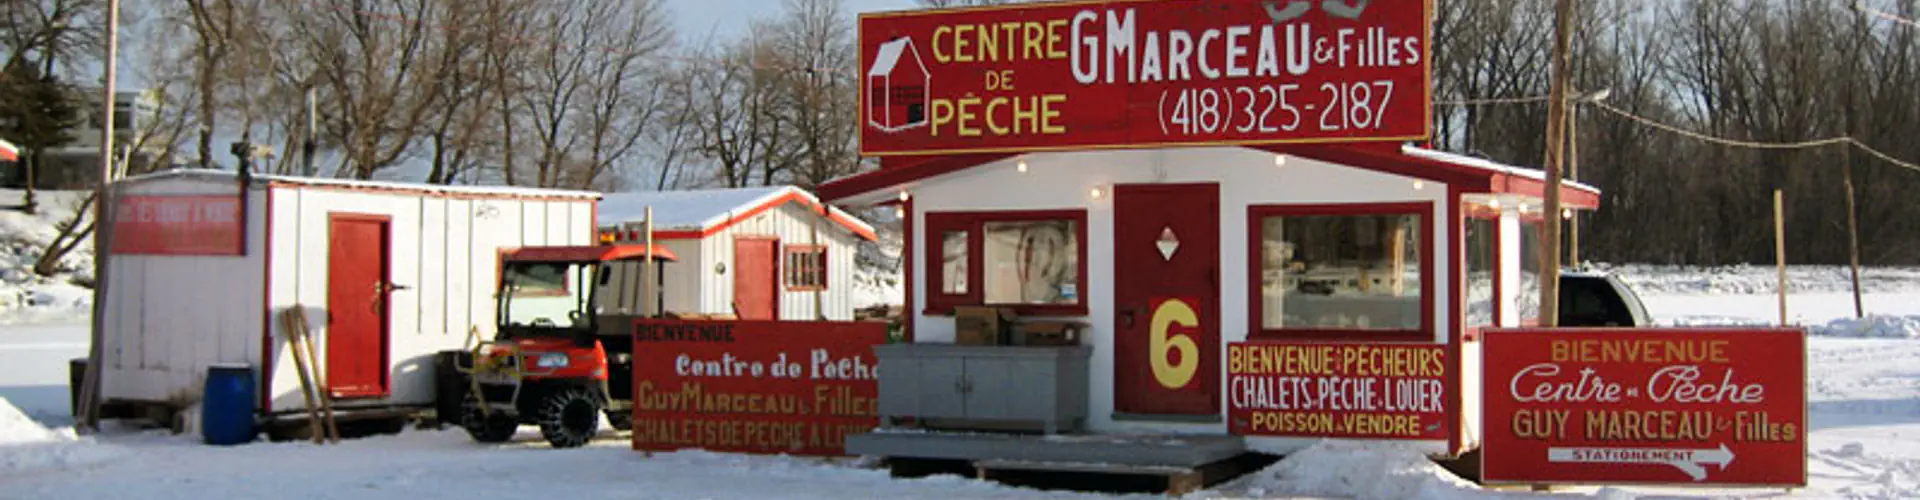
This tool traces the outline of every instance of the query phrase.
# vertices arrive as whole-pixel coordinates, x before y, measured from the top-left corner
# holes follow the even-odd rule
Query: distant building
[[[68,132],[73,142],[44,151],[43,164],[36,172],[35,186],[44,189],[75,189],[92,187],[98,180],[100,142],[104,119],[99,101],[101,90],[98,86],[78,89],[81,121]],[[115,114],[112,126],[117,150],[133,147],[143,134],[157,125],[160,102],[158,91],[150,90],[116,92],[115,98]],[[7,186],[17,187],[26,185],[25,173],[19,162],[5,166]],[[152,162],[159,153],[156,145],[150,145],[134,153],[130,159],[135,166]]]

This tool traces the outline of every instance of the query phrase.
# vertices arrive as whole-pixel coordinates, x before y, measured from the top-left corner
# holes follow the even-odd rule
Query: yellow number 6
[[[1170,339],[1169,326],[1174,323],[1190,328],[1199,327],[1197,315],[1192,307],[1183,301],[1171,298],[1158,306],[1152,315],[1150,334],[1150,354],[1152,371],[1157,382],[1168,389],[1179,389],[1189,384],[1198,369],[1198,347],[1191,337],[1184,335],[1175,335]],[[1168,361],[1170,351],[1179,351],[1180,361],[1177,366]]]

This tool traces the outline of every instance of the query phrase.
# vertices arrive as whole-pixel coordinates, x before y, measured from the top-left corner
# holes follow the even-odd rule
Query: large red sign
[[[1301,142],[1425,140],[1430,134],[1430,0],[1111,0],[866,14],[860,17],[862,155],[890,155]]]
[[[1230,432],[1242,435],[1434,440],[1447,440],[1445,347],[1437,345],[1259,341],[1229,344],[1228,376]]]
[[[824,456],[843,456],[845,436],[869,431],[877,425],[878,363],[871,346],[888,342],[886,324],[875,322],[685,321],[640,320],[635,323],[633,370],[634,383],[633,450],[666,451],[693,448],[721,451]]]
[[[1796,329],[1675,329],[1496,329],[1485,332],[1483,385],[1484,409],[1483,478],[1488,483],[1670,484],[1800,486],[1806,485],[1805,333]]]
[[[177,255],[243,255],[245,242],[240,210],[240,197],[233,195],[158,195],[154,196],[123,196],[118,201],[112,233],[112,254]]]

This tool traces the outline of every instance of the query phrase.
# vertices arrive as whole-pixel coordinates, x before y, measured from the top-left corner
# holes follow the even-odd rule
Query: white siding
[[[111,255],[107,275],[111,281],[105,303],[102,393],[107,399],[174,402],[185,405],[199,400],[207,366],[218,363],[251,363],[259,357],[261,345],[265,235],[264,218],[257,215],[267,207],[264,189],[253,189],[247,201],[246,250],[244,256],[177,256]],[[237,193],[236,183],[180,179],[164,179],[124,186],[127,195],[201,195]]]
[[[1226,433],[1226,424],[1152,424],[1113,421],[1114,398],[1113,307],[1113,217],[1110,186],[1114,184],[1189,183],[1218,183],[1220,191],[1220,347],[1212,356],[1225,357],[1226,344],[1247,338],[1248,234],[1247,205],[1260,204],[1423,202],[1436,204],[1432,219],[1434,239],[1435,310],[1444,313],[1454,307],[1448,294],[1449,264],[1455,260],[1444,244],[1451,207],[1445,206],[1446,186],[1429,181],[1419,190],[1410,178],[1292,157],[1282,166],[1275,166],[1272,154],[1246,148],[1193,148],[1176,150],[1037,153],[1024,158],[1033,168],[1019,174],[1007,160],[921,181],[913,190],[915,227],[924,229],[924,213],[956,211],[1086,209],[1087,215],[1088,316],[1083,319],[1092,325],[1086,342],[1093,347],[1089,427],[1100,432],[1161,431]],[[955,336],[952,318],[913,313],[916,341],[951,342]],[[926,304],[924,253],[916,251],[908,257],[918,279],[911,288],[916,304]],[[1285,450],[1310,443],[1306,439],[1249,438],[1249,444],[1263,450]],[[1449,322],[1435,318],[1435,342],[1446,342]],[[1098,186],[1105,195],[1091,200],[1089,190]],[[1438,453],[1441,443],[1422,443]],[[917,234],[916,249],[926,240]],[[1221,398],[1223,416],[1227,398]]]
[[[734,257],[734,242],[737,237],[753,237],[768,236],[777,238],[776,290],[779,295],[779,318],[785,320],[816,320],[814,291],[788,291],[784,277],[784,249],[790,245],[812,245],[815,240],[810,218],[818,217],[800,204],[789,202],[707,236],[701,243],[708,268],[702,277],[705,287],[703,313],[732,313],[734,273],[738,267]],[[843,321],[853,320],[852,298],[854,262],[853,257],[860,239],[836,223],[821,220],[817,238],[818,244],[826,246],[829,260],[827,289],[820,292],[820,299],[828,320]],[[726,262],[726,274],[716,273],[711,269],[714,262]]]
[[[491,338],[495,316],[493,296],[500,250],[521,246],[589,244],[593,235],[589,215],[593,201],[585,199],[560,201],[523,200],[511,198],[462,198],[426,197],[409,193],[358,191],[320,187],[287,186],[276,189],[273,312],[299,305],[309,312],[319,344],[324,347],[328,265],[328,223],[331,213],[351,213],[390,217],[390,281],[410,288],[393,293],[389,336],[390,397],[342,401],[340,406],[417,405],[432,402],[433,353],[463,346],[474,329],[484,338]],[[281,346],[283,335],[277,331],[272,380],[264,387],[272,392],[274,410],[284,411],[304,406],[291,357]]]

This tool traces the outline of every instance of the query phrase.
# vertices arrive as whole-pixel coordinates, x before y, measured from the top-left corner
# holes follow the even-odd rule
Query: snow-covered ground
[[[30,271],[55,222],[70,214],[78,194],[46,193],[37,217],[0,209],[0,498],[302,498],[401,499],[494,497],[603,498],[1104,498],[1108,496],[1014,488],[949,476],[904,481],[856,462],[695,452],[643,455],[631,451],[617,433],[585,449],[549,450],[529,428],[512,445],[476,445],[460,431],[415,431],[321,447],[302,442],[219,447],[201,445],[195,436],[116,428],[96,436],[75,436],[69,415],[68,360],[86,356],[88,290],[72,283],[89,272],[91,248],[83,245],[64,261],[61,275],[41,278]],[[1199,498],[1524,498],[1582,496],[1609,498],[1920,498],[1920,362],[1920,268],[1869,268],[1862,275],[1867,320],[1855,320],[1846,267],[1800,266],[1789,269],[1789,319],[1816,334],[1809,344],[1810,488],[1789,493],[1777,490],[1711,491],[1636,488],[1584,488],[1550,494],[1487,490],[1452,476],[1419,455],[1390,448],[1326,444],[1296,454],[1267,469],[1193,496]],[[1637,290],[1658,322],[1677,325],[1770,324],[1777,319],[1776,270],[1766,267],[1690,268],[1630,265],[1610,268]],[[883,242],[864,251],[857,300],[861,306],[899,303],[898,240],[883,231]],[[19,195],[0,190],[1,206]]]
[[[199,445],[196,437],[120,429],[97,436],[75,437],[67,414],[66,361],[86,354],[83,312],[64,322],[0,327],[0,439],[0,498],[251,498],[293,496],[305,498],[432,498],[534,496],[565,498],[1107,498],[1101,495],[1021,489],[947,476],[905,481],[855,462],[694,452],[643,455],[630,451],[618,434],[584,449],[548,450],[528,428],[513,445],[475,445],[460,431],[415,431],[321,447],[305,443],[255,444],[227,448]],[[1920,321],[1920,271],[1875,269],[1868,274],[1888,278],[1868,287],[1864,306],[1881,320],[1866,322],[1882,330],[1862,338],[1848,338],[1853,306],[1841,274],[1808,267],[1794,270],[1793,277],[1811,282],[1794,285],[1788,308],[1793,321],[1816,327],[1810,346],[1810,487],[1803,490],[1708,491],[1640,488],[1585,488],[1546,494],[1509,490],[1487,490],[1452,476],[1420,456],[1392,449],[1328,444],[1299,453],[1265,470],[1194,495],[1198,498],[1531,498],[1581,496],[1608,498],[1920,498],[1920,362]],[[1770,268],[1728,272],[1634,266],[1617,269],[1637,288],[1658,321],[1669,324],[1764,324],[1777,317],[1772,285],[1752,276],[1772,276]]]

